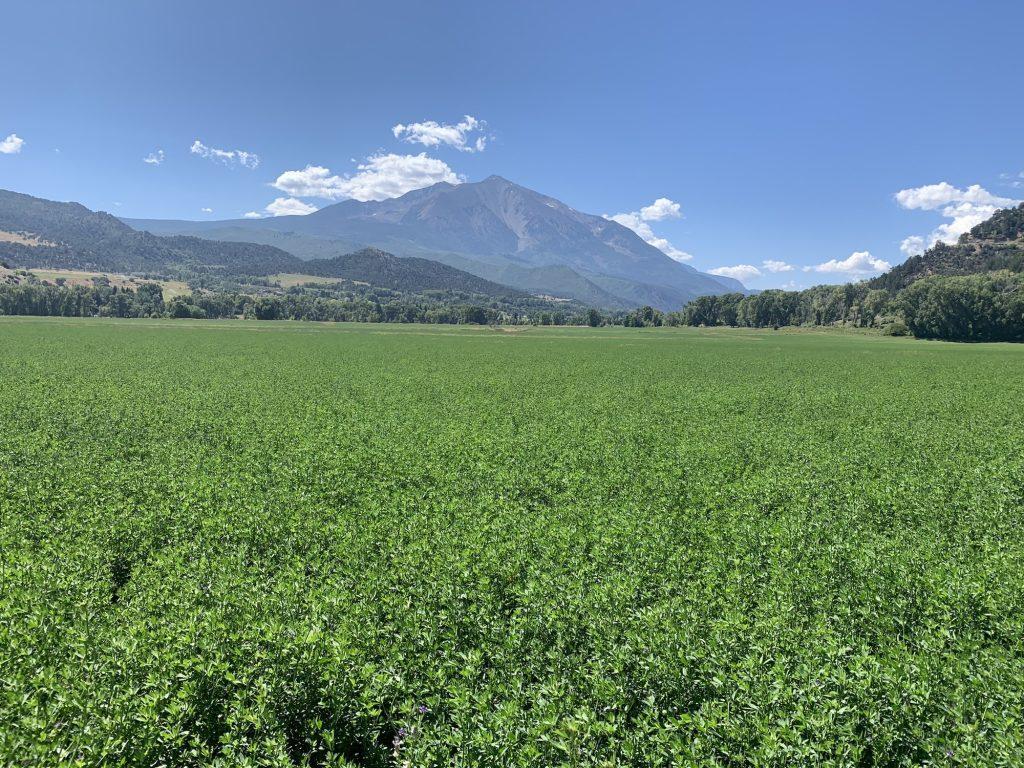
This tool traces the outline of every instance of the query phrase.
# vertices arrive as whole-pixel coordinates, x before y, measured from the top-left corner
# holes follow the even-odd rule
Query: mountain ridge
[[[271,245],[205,239],[187,235],[158,236],[147,232],[139,232],[108,213],[92,211],[81,204],[53,201],[0,189],[0,232],[23,236],[0,239],[0,259],[18,267],[52,267],[118,273],[187,273],[200,275],[261,277],[285,272],[360,281],[395,290],[447,290],[501,297],[524,297],[527,293],[433,261],[416,258],[400,258],[376,249],[365,249],[306,261]]]
[[[558,200],[493,175],[480,182],[453,184],[443,182],[386,200],[363,202],[348,200],[328,206],[308,215],[188,224],[155,220],[125,219],[130,225],[159,233],[216,233],[230,228],[229,238],[241,237],[244,231],[273,231],[288,236],[286,245],[294,255],[302,256],[322,248],[322,240],[339,239],[347,243],[376,247],[402,257],[415,256],[438,261],[491,280],[508,283],[522,289],[579,299],[582,291],[626,307],[646,303],[665,309],[676,309],[695,296],[746,289],[737,281],[704,273],[674,260],[621,224],[597,215],[583,213]]]

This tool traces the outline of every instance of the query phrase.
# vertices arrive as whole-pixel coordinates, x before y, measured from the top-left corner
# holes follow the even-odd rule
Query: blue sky
[[[0,130],[0,187],[135,217],[218,219],[321,207],[346,196],[380,196],[443,177],[475,181],[496,173],[592,213],[613,215],[699,269],[729,270],[753,288],[856,280],[963,229],[1024,195],[1024,112],[1020,34],[1024,26],[1024,3],[936,0],[833,2],[442,2],[79,2],[6,3]]]

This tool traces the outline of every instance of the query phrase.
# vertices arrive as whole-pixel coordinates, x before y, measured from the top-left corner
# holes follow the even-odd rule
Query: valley
[[[0,107],[0,768],[1024,768],[1024,101],[1020,94],[1024,2],[544,2],[261,2],[54,0],[5,3]]]

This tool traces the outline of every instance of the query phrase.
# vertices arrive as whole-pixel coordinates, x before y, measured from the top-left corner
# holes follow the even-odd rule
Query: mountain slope
[[[373,249],[306,261],[271,245],[204,239],[186,235],[160,236],[134,230],[110,214],[92,211],[76,203],[60,203],[0,190],[0,259],[12,266],[84,269],[97,272],[214,275],[226,277],[267,276],[279,273],[295,273],[352,280],[401,291],[445,290],[499,297],[521,297],[525,293],[434,261],[401,258]]]
[[[248,242],[277,247],[301,259],[329,258],[357,251],[366,246],[357,241],[348,241],[341,238],[328,238],[251,226],[249,219],[205,222],[180,220],[125,219],[123,221],[135,230],[149,232],[159,236],[178,235],[198,236],[205,239],[230,242]]]
[[[593,301],[580,295],[580,291],[628,306],[646,303],[672,310],[696,296],[744,289],[736,280],[706,274],[673,260],[626,227],[602,217],[579,212],[561,202],[493,175],[481,182],[455,185],[444,182],[391,199],[377,202],[343,201],[306,216],[200,224],[189,230],[177,222],[128,221],[151,230],[211,234],[228,227],[236,238],[240,230],[286,232],[296,255],[310,254],[318,240],[334,239],[374,246],[402,256],[418,256],[437,260],[490,279],[496,279],[529,290]]]
[[[115,217],[103,212],[94,212],[79,204],[50,201],[0,189],[0,231],[32,235],[38,246],[15,242],[0,242],[0,256],[18,266],[44,266],[116,272],[153,272],[191,268],[215,269],[227,274],[268,274],[290,270],[302,262],[286,252],[273,247],[243,243],[228,243],[187,236],[159,237],[132,229]]]
[[[1024,204],[1017,207],[999,210],[990,218],[961,236],[955,245],[938,243],[923,254],[911,258],[870,282],[871,287],[898,291],[923,278],[934,275],[956,276],[982,273],[1005,269],[1014,272],[1024,272]]]
[[[437,262],[418,258],[400,258],[375,248],[367,248],[356,252],[325,259],[318,259],[302,262],[300,268],[302,274],[365,282],[375,286],[402,291],[442,291],[451,290],[492,296],[521,297],[528,295],[524,292],[486,280]]]

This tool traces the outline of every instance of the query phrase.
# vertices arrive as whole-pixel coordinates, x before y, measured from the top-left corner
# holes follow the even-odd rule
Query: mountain
[[[326,259],[318,259],[300,262],[297,270],[302,274],[364,282],[371,285],[398,291],[455,291],[507,298],[528,296],[526,292],[495,283],[435,261],[418,258],[400,258],[375,248],[365,248],[358,251]]]
[[[579,212],[559,201],[494,175],[480,182],[454,185],[444,182],[388,200],[365,202],[347,200],[306,216],[199,223],[127,220],[133,227],[163,234],[186,234],[234,240],[259,231],[259,237],[303,258],[323,254],[326,242],[341,241],[347,249],[355,244],[377,247],[399,256],[429,258],[497,282],[533,292],[578,299],[589,303],[628,307],[646,303],[664,309],[677,309],[695,296],[744,290],[739,281],[702,273],[687,265],[678,263],[625,227],[602,217]]]
[[[226,274],[262,275],[291,271],[304,263],[285,251],[269,246],[241,243],[228,243],[187,236],[161,237],[134,230],[115,217],[103,212],[94,212],[79,204],[50,201],[15,192],[0,190],[0,231],[9,234],[0,243],[0,257],[12,264],[25,267],[41,266],[127,273],[165,272],[170,269],[214,269]]]
[[[252,220],[220,221],[203,222],[197,221],[177,220],[123,219],[124,223],[139,231],[147,231],[161,236],[178,235],[197,236],[205,239],[228,242],[246,242],[274,246],[302,259],[327,258],[354,252],[366,247],[362,242],[345,240],[341,238],[326,238],[304,235],[289,231],[280,231],[253,226]]]
[[[79,204],[50,201],[0,189],[0,260],[11,266],[63,268],[118,273],[212,275],[224,277],[267,276],[279,273],[293,273],[358,281],[398,291],[456,291],[498,297],[522,297],[523,292],[437,262],[418,258],[399,258],[372,248],[305,261],[273,245],[213,240],[184,235],[163,237],[135,230],[107,213],[94,212]]]
[[[954,276],[984,273],[1000,270],[1024,273],[1024,203],[1018,207],[998,210],[992,217],[963,234],[955,245],[938,243],[921,255],[912,257],[869,283],[871,287],[899,291],[920,279],[934,275]]]

